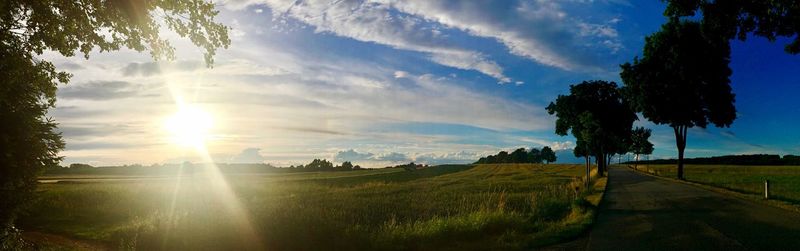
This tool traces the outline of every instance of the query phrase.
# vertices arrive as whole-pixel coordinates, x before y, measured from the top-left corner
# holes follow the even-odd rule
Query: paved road
[[[607,194],[601,207],[596,224],[591,231],[587,245],[587,250],[800,250],[800,214],[720,194],[689,185],[656,178],[634,172],[627,168],[610,168]]]

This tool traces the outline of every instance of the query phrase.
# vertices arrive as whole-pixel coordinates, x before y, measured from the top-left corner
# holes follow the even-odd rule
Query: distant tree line
[[[416,164],[413,162],[408,163],[410,164],[404,164],[392,166],[388,166],[384,168],[402,168],[407,171],[414,171],[418,169],[428,168],[429,166],[426,164]]]
[[[730,155],[710,157],[688,158],[683,160],[685,164],[703,164],[726,165],[800,165],[800,156],[794,155],[784,155],[782,158],[780,155],[766,154],[752,154],[750,155]],[[627,163],[646,164],[677,164],[677,159],[656,159],[658,160],[638,161],[632,161]]]
[[[504,151],[499,152],[497,155],[490,155],[479,159],[475,164],[489,164],[512,163],[551,163],[557,160],[555,153],[549,146],[544,146],[541,150],[537,148],[531,148],[529,151],[524,148],[517,149],[511,153]]]
[[[207,167],[209,165],[187,162],[177,164],[156,164],[145,166],[140,164],[136,164],[117,166],[103,166],[97,167],[83,163],[74,163],[67,166],[56,166],[45,168],[44,175],[73,174],[93,174],[116,175],[158,175],[193,174]],[[352,164],[350,161],[345,161],[340,165],[334,166],[331,162],[324,159],[314,159],[310,164],[286,167],[277,167],[270,164],[260,163],[215,163],[214,165],[223,173],[269,173],[292,172],[333,171],[340,171],[363,170],[361,166]]]
[[[289,169],[312,171],[343,171],[356,170],[363,169],[358,165],[354,165],[349,161],[345,161],[340,165],[334,166],[332,162],[328,161],[325,159],[314,159],[312,162],[306,165],[290,166]]]

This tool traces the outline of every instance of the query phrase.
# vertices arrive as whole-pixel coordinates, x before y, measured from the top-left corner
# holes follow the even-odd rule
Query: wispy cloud
[[[143,85],[130,83],[125,81],[92,81],[92,82],[77,84],[72,84],[58,90],[58,94],[59,98],[70,99],[99,100],[105,100],[125,98],[129,98],[135,96],[140,95],[147,87]]]

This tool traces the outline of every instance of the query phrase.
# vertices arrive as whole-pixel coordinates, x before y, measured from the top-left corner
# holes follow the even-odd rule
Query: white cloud
[[[238,154],[234,156],[229,159],[228,163],[262,163],[266,158],[260,154],[260,148],[245,148]]]
[[[394,78],[400,79],[398,78],[404,78],[408,77],[409,73],[404,71],[395,71],[394,74]]]
[[[366,42],[371,42],[390,46],[397,49],[407,50],[428,53],[432,61],[447,66],[467,70],[475,70],[495,78],[502,82],[510,82],[509,78],[504,75],[502,67],[481,53],[457,46],[441,36],[440,31],[431,24],[420,18],[409,15],[400,15],[393,11],[384,4],[366,1],[338,1],[334,2],[325,0],[300,1],[278,0],[267,0],[263,2],[271,7],[274,16],[280,18],[288,17],[313,26],[317,32],[325,32]]]
[[[494,2],[490,4],[473,1],[438,1],[416,0],[403,1],[389,0],[375,0],[390,5],[400,11],[467,32],[475,36],[494,38],[505,45],[514,54],[529,58],[542,64],[569,70],[599,70],[599,64],[596,60],[597,52],[589,49],[584,41],[597,37],[608,38],[612,46],[620,46],[616,41],[617,31],[609,25],[600,25],[588,23],[563,11],[558,1],[514,1]],[[595,44],[589,44],[589,48]]]

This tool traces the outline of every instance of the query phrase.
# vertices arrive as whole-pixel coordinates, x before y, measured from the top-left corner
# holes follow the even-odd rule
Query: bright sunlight
[[[185,105],[181,107],[179,110],[165,121],[165,127],[171,135],[173,142],[181,146],[198,148],[203,147],[209,132],[213,125],[213,118],[209,113],[197,107]]]

